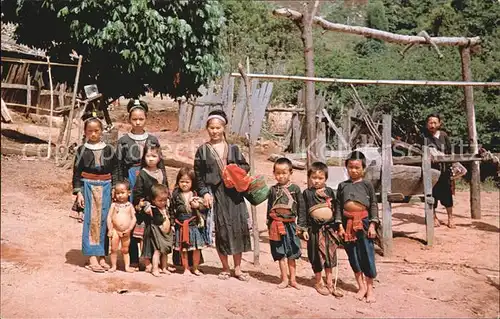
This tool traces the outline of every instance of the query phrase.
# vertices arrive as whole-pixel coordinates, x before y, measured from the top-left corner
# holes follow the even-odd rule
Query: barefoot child
[[[152,146],[146,145],[144,149],[141,165],[141,169],[137,177],[133,192],[133,203],[136,209],[137,215],[137,219],[146,223],[146,219],[150,220],[152,213],[150,208],[152,203],[152,186],[158,184],[166,185],[168,193],[168,182],[165,167],[161,158],[161,149],[157,146]],[[144,229],[142,251],[141,257],[145,258],[146,271],[151,271],[151,265],[149,262],[153,255],[153,251],[150,245],[145,244],[150,241],[150,233],[147,233]]]
[[[339,224],[339,235],[344,237],[346,250],[348,255],[349,262],[354,272],[358,287],[358,291],[356,297],[361,301],[366,295],[366,303],[375,302],[375,298],[373,288],[373,280],[376,276],[374,245],[373,240],[376,236],[376,227],[379,223],[377,201],[373,186],[370,182],[363,180],[364,170],[366,167],[366,160],[364,154],[358,151],[353,151],[345,162],[350,179],[339,184],[337,192],[338,209],[335,215],[335,222]]]
[[[84,215],[82,238],[82,251],[85,256],[89,256],[89,265],[85,267],[95,272],[104,272],[110,268],[105,259],[108,249],[108,243],[106,222],[108,213],[111,203],[112,184],[116,183],[117,175],[117,160],[113,148],[101,141],[103,130],[103,124],[98,118],[92,117],[85,120],[84,127],[86,142],[78,148],[75,158],[73,176],[73,192],[76,196],[76,200],[79,207],[83,209]]]
[[[135,186],[136,180],[141,168],[141,160],[145,146],[160,146],[158,139],[154,136],[147,133],[144,128],[147,121],[148,104],[138,99],[131,99],[127,105],[127,109],[129,113],[128,119],[131,126],[130,132],[124,135],[118,140],[117,145],[118,170],[120,180],[128,180],[130,184],[130,190],[132,190],[129,201],[133,202],[133,191]],[[143,222],[137,215],[137,225],[133,231],[130,247],[130,256],[132,265],[138,265],[139,261],[139,253],[142,249],[142,239],[144,228]]]
[[[325,185],[328,178],[328,169],[327,165],[321,162],[315,162],[311,166],[307,173],[310,187],[303,192],[303,195],[305,204],[304,215],[299,215],[298,221],[303,238],[307,241],[307,245],[308,257],[314,272],[316,281],[314,286],[318,293],[322,295],[328,295],[332,294],[337,297],[341,297],[342,293],[334,287],[332,280],[332,268],[337,266],[337,251],[336,253],[338,239],[334,229],[334,219],[337,205],[334,190]],[[322,272],[324,268],[326,279],[326,288],[322,278]]]
[[[305,209],[303,198],[300,187],[290,182],[290,177],[292,173],[292,164],[290,160],[286,158],[279,158],[274,164],[273,171],[277,184],[271,187],[268,199],[267,222],[272,256],[274,261],[279,261],[279,265],[281,274],[281,282],[278,286],[279,289],[283,289],[289,286],[299,289],[296,280],[296,259],[301,257],[300,240],[296,233],[296,216],[306,214],[301,211]],[[288,279],[287,268],[290,274],[290,280]]]
[[[172,251],[173,239],[173,229],[171,219],[168,213],[167,202],[170,196],[168,187],[162,184],[155,184],[151,189],[152,205],[145,210],[150,212],[151,216],[145,218],[145,236],[144,249],[153,251],[152,262],[151,260],[152,268],[151,273],[156,277],[160,276],[160,273],[171,274],[167,267],[167,260],[168,254]]]
[[[128,200],[130,193],[128,181],[117,182],[114,189],[116,202],[111,204],[110,210],[108,214],[107,222],[108,230],[108,236],[111,241],[111,267],[110,272],[116,271],[117,267],[117,253],[120,242],[121,242],[121,252],[122,252],[125,265],[125,272],[134,272],[135,268],[130,267],[130,260],[129,249],[131,232],[136,223],[135,210],[133,206]]]
[[[175,218],[175,243],[174,250],[180,251],[182,264],[184,270],[184,274],[190,274],[188,258],[188,252],[192,251],[193,266],[192,273],[198,276],[203,275],[198,268],[200,261],[201,250],[207,245],[204,235],[204,220],[200,211],[206,211],[203,200],[193,192],[193,186],[195,178],[194,170],[186,167],[180,169],[176,181],[176,186],[172,196],[171,210],[172,214]]]

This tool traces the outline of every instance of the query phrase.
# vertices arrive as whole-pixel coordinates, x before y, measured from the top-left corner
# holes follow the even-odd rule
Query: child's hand
[[[83,195],[80,191],[77,195],[77,203],[79,207],[84,208],[84,200]]]
[[[112,201],[116,201],[115,193],[115,189],[113,188],[111,192],[111,195]]]
[[[152,216],[153,216],[152,210],[150,206],[149,208],[147,208],[144,212],[149,215]]]
[[[191,208],[195,209],[199,209],[200,205],[200,203],[195,199],[191,201]]]
[[[371,238],[372,239],[376,237],[375,223],[370,223],[370,225],[368,231],[368,238]]]
[[[109,230],[107,236],[110,238],[112,238],[113,233],[112,230]]]
[[[342,225],[339,225],[338,234],[341,238],[344,238],[345,234],[345,231]]]
[[[309,236],[309,235],[307,231],[304,231],[303,234],[302,234],[305,241],[308,241],[310,237]]]
[[[213,204],[213,197],[208,193],[203,196],[203,197],[205,204],[206,207],[211,208]]]

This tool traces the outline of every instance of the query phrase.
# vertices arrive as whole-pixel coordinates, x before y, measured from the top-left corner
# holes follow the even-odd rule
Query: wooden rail
[[[446,163],[463,162],[467,162],[484,161],[478,154],[452,154],[450,155],[440,155],[430,156],[432,162]],[[403,156],[401,157],[393,157],[393,164],[397,165],[422,164],[422,156]]]

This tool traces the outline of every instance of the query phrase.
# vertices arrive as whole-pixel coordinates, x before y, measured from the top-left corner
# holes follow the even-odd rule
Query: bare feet
[[[248,273],[240,272],[242,271],[236,272],[235,270],[235,278],[236,278],[241,281],[248,282],[250,279],[250,275]]]
[[[336,288],[332,289],[332,295],[336,297],[337,298],[341,298],[345,295],[344,294],[340,289],[334,289]]]
[[[436,217],[438,216],[434,216],[434,227],[440,227],[441,225],[441,221]]]
[[[288,280],[284,280],[279,284],[278,284],[277,288],[280,289],[284,289],[288,287]]]
[[[111,267],[108,271],[108,272],[113,273],[118,269],[115,267]]]
[[[172,273],[176,271],[176,268],[171,266],[169,266],[168,265],[167,270]]]
[[[158,277],[160,277],[160,273],[158,269],[154,270],[151,271],[151,272],[153,276]]]
[[[367,293],[367,289],[366,286],[363,285],[363,286],[359,288],[358,292],[355,294],[355,298],[359,300],[363,300],[363,299]]]
[[[169,275],[172,273],[167,269],[169,268],[163,268],[159,270],[160,273]]]
[[[136,268],[132,267],[125,267],[125,271],[129,273],[131,273],[136,272]],[[111,272],[111,269],[110,270]]]
[[[189,269],[185,269],[183,273],[184,276],[191,276],[192,274],[190,270]]]
[[[108,270],[111,268],[106,262],[104,258],[105,257],[100,258],[99,263],[99,264],[103,269]]]
[[[369,303],[375,303],[376,301],[376,299],[373,292],[373,289],[372,289],[368,291],[367,290],[366,297],[366,302]]]
[[[300,286],[296,283],[298,282],[292,281],[289,283],[289,286],[298,290],[301,290]]]
[[[145,272],[151,272],[152,270],[152,264],[150,264],[145,267]]]
[[[322,284],[315,284],[314,287],[318,293],[325,296],[330,295],[330,293],[326,287]]]
[[[203,276],[203,274],[200,270],[196,269],[194,271],[193,269],[193,274],[197,276]]]
[[[448,225],[447,223],[448,228],[452,229],[456,228],[455,223],[454,225],[453,219],[454,218],[450,217],[448,219]]]
[[[330,293],[331,294],[336,297],[339,298],[343,297],[344,296],[343,292],[339,289],[334,287],[333,284],[331,285],[327,285],[327,288]]]

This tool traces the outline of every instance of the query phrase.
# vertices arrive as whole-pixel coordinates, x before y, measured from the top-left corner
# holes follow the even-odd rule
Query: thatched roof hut
[[[46,59],[46,55],[45,51],[35,48],[30,47],[22,44],[18,44],[14,39],[14,33],[17,25],[10,23],[2,23],[1,28],[1,45],[2,57],[4,52],[13,53],[7,56],[17,55],[16,54]]]

